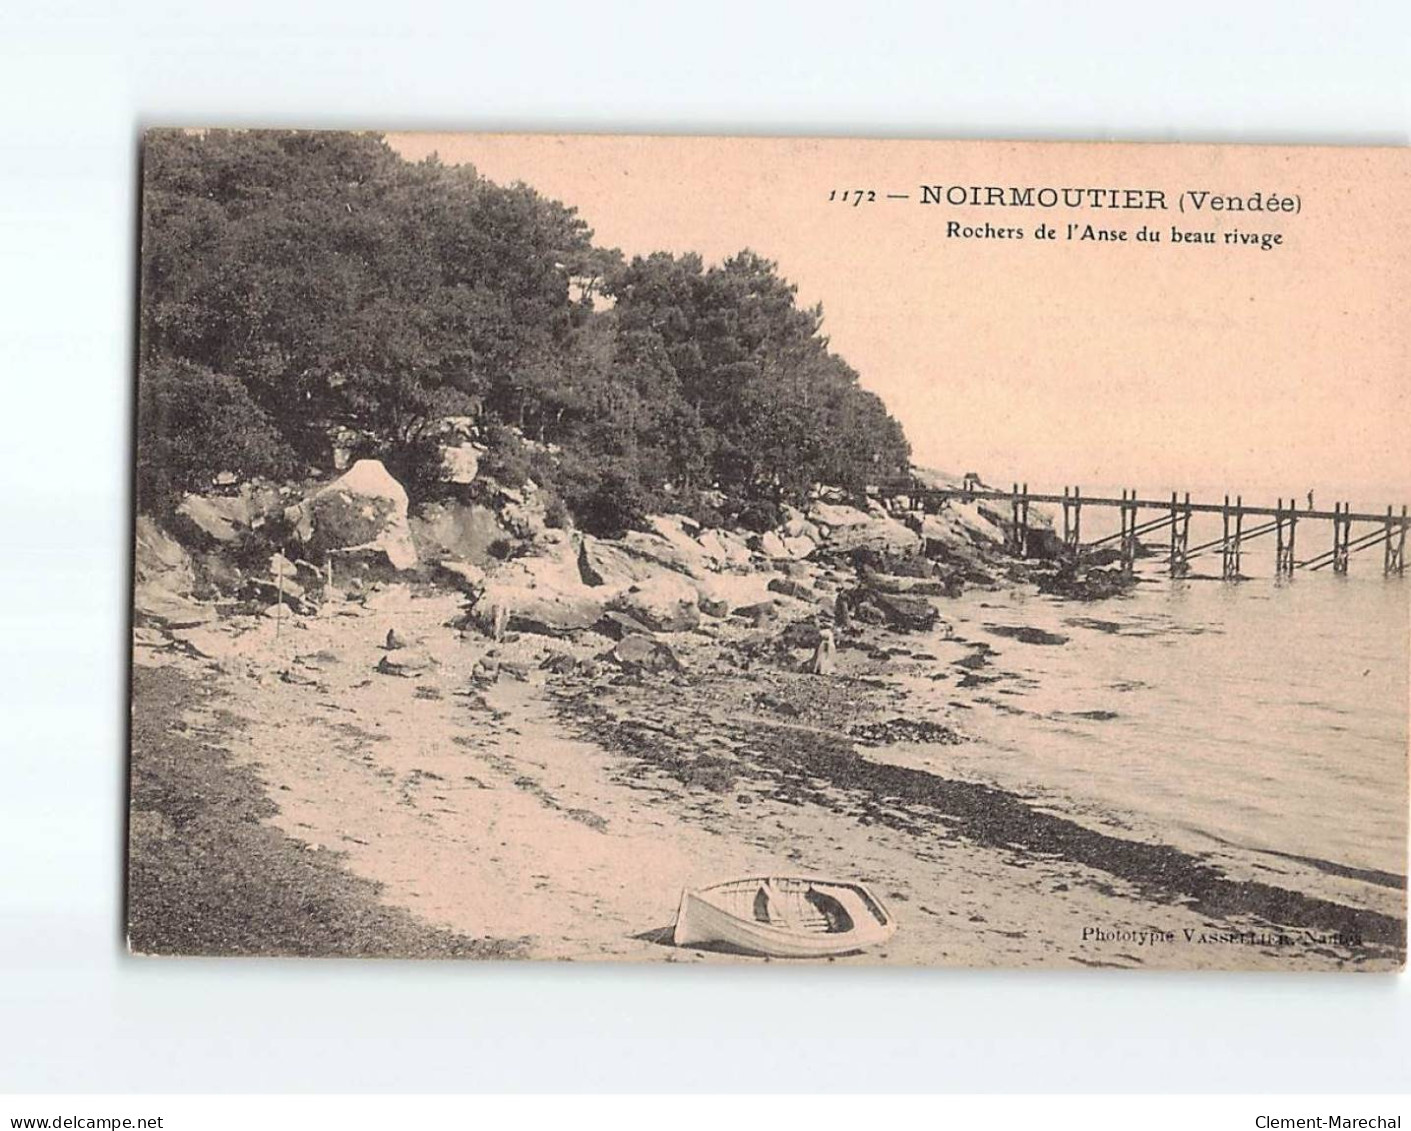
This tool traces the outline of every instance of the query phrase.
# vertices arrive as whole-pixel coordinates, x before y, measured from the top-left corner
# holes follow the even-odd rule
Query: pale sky
[[[831,343],[902,422],[920,463],[1048,490],[1071,484],[1129,483],[1147,490],[1240,491],[1251,497],[1318,488],[1325,496],[1372,487],[1389,502],[1411,501],[1411,457],[1405,426],[1408,355],[1408,151],[1332,149],[621,137],[408,134],[388,139],[413,160],[435,151],[448,163],[471,163],[496,183],[523,182],[578,209],[601,243],[632,253],[697,251],[713,263],[747,246],[778,263],[805,303],[822,302]],[[920,185],[1135,187],[1165,192],[1169,211],[921,205]],[[1244,196],[1259,191],[1300,198],[1299,214],[1181,214],[1176,202],[1187,188]],[[1136,231],[1144,222],[1163,233],[1158,245],[1035,241],[1032,229],[1045,221],[1061,232],[1071,221]],[[1186,230],[1282,232],[1284,245],[1274,248],[1170,245],[1172,224]],[[946,222],[1026,228],[1023,240],[946,238]],[[880,200],[856,207],[827,200],[832,189],[875,189]]]

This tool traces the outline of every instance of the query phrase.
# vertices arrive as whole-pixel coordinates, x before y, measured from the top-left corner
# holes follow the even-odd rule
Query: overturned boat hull
[[[787,958],[823,957],[848,953],[889,940],[897,925],[881,901],[862,884],[806,877],[751,877],[696,890],[683,890],[673,937],[674,944],[681,947],[720,947],[760,956]]]

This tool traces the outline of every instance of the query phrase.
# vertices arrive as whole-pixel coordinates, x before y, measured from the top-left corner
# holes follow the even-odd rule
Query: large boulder
[[[889,627],[900,631],[915,632],[928,631],[934,627],[939,619],[939,613],[926,598],[909,594],[889,593],[861,587],[849,593],[845,599],[847,606],[853,613],[863,615],[871,613]]]
[[[778,531],[786,538],[807,538],[817,542],[819,538],[818,528],[800,511],[792,507],[785,505],[782,509],[784,520]]]
[[[642,672],[681,671],[681,664],[671,649],[665,642],[655,638],[638,634],[624,636],[605,657],[628,672]]]
[[[651,515],[647,521],[651,531],[629,530],[613,542],[584,538],[583,577],[590,584],[618,584],[642,581],[656,574],[661,567],[695,577],[704,576],[723,566],[741,564],[741,551],[724,532],[702,530],[697,523],[681,514]],[[748,564],[748,550],[743,550],[743,563]]]
[[[438,563],[438,569],[443,579],[468,593],[479,594],[483,587],[486,575],[484,570],[475,564],[452,559],[445,559]]]
[[[408,520],[419,559],[429,561],[452,559],[485,566],[491,562],[491,547],[507,538],[508,533],[491,508],[478,504],[466,504],[450,501],[425,504]]]
[[[678,632],[693,629],[699,625],[701,617],[697,590],[687,579],[666,573],[661,573],[621,591],[608,602],[609,608],[626,614],[654,631],[663,632]]]
[[[752,554],[746,537],[734,531],[716,530],[703,533],[700,539],[703,545],[706,534],[713,535],[724,550],[724,565],[730,569],[746,571],[752,568]]]
[[[651,630],[640,622],[625,613],[610,610],[595,624],[595,630],[615,640],[619,640],[631,635],[651,635]]]
[[[772,600],[764,600],[732,609],[732,616],[740,617],[748,621],[756,628],[761,628],[776,622],[779,618],[779,602]]]
[[[712,617],[727,617],[733,608],[767,599],[768,593],[767,587],[768,575],[761,573],[746,574],[720,573],[691,579],[691,583],[696,590],[701,611]]]
[[[817,598],[815,592],[807,585],[797,579],[780,577],[771,579],[767,585],[767,590],[804,601],[813,601]]]
[[[1127,595],[1139,582],[1133,575],[1125,574],[1119,569],[1089,569],[1084,576],[1071,566],[1064,566],[1052,575],[1037,577],[1037,583],[1040,593],[1084,601],[1093,601]]]
[[[192,592],[195,580],[191,560],[185,549],[150,517],[140,514],[136,521],[134,557],[134,582],[138,589],[152,591],[160,590],[175,595],[186,595]]]
[[[602,616],[608,591],[585,586],[578,572],[578,548],[576,540],[559,531],[549,531],[554,537],[546,547],[546,555],[516,559],[505,564],[486,578],[472,612],[472,619],[485,630],[495,632],[507,628],[553,635],[562,635],[591,628]]]
[[[290,516],[296,523],[296,530],[316,554],[371,552],[382,554],[396,570],[413,569],[419,560],[410,529],[407,492],[388,472],[379,460],[358,460],[344,475],[316,492],[295,508]]]
[[[639,531],[627,531],[616,544],[629,554],[642,560],[655,563],[681,573],[698,576],[711,571],[711,564],[701,545],[691,538],[668,538],[659,533],[646,533]]]
[[[478,473],[480,460],[484,450],[474,443],[464,442],[453,446],[445,446],[441,448],[441,477],[446,482],[459,485],[467,485],[474,482]]]
[[[409,678],[434,670],[439,665],[433,655],[423,646],[415,646],[386,652],[375,667],[380,674]]]
[[[1004,512],[985,502],[964,503],[957,500],[951,500],[946,504],[945,512],[952,516],[959,527],[965,531],[974,542],[996,545],[1006,544],[1012,515]]]
[[[244,501],[237,496],[204,496],[187,494],[176,509],[176,515],[188,531],[209,542],[228,544],[237,542],[249,527],[251,517]]]
[[[928,559],[944,565],[948,576],[979,584],[988,584],[994,580],[987,553],[944,513],[940,515],[927,515],[918,524],[923,543],[923,552]]]
[[[730,602],[722,597],[713,596],[702,591],[699,595],[699,607],[702,613],[713,618],[724,618],[730,615],[731,607]]]
[[[139,625],[158,625],[169,629],[199,626],[215,619],[215,610],[194,600],[192,596],[195,580],[191,559],[184,548],[147,516],[138,516],[135,533],[133,603],[135,619]]]
[[[956,524],[941,514],[925,514],[916,524],[916,529],[923,543],[923,551],[929,555],[935,550],[949,549],[955,543],[968,540]]]
[[[548,519],[548,495],[531,480],[527,480],[520,489],[501,488],[498,511],[500,520],[516,537],[533,542],[542,541],[552,531]]]
[[[814,524],[825,526],[831,530],[839,528],[866,524],[873,519],[866,512],[851,506],[820,501],[815,503],[810,509],[808,517]]]
[[[809,558],[816,550],[817,544],[814,538],[807,535],[785,535],[782,539],[784,550],[789,557],[796,560],[803,560]]]
[[[575,589],[549,586],[517,585],[496,579],[486,585],[471,612],[472,621],[487,633],[497,634],[505,628],[554,636],[562,636],[591,628],[600,620],[604,611],[604,602],[588,588],[580,586]]]
[[[918,553],[922,546],[921,536],[900,522],[892,518],[866,517],[864,522],[830,527],[824,546],[830,553],[850,553],[859,549],[868,549],[885,555],[903,557]]]
[[[882,573],[864,568],[859,571],[860,578],[869,590],[895,594],[908,594],[916,596],[937,596],[954,597],[959,595],[959,590],[954,580],[946,577],[920,577]]]
[[[713,568],[725,570],[746,571],[752,567],[752,555],[746,538],[733,532],[719,529],[702,530],[696,537],[695,541]]]
[[[647,580],[659,574],[663,568],[659,563],[630,553],[617,543],[605,541],[590,535],[583,535],[578,562],[582,582],[591,586],[618,588]]]
[[[199,546],[210,547],[228,546],[239,542],[254,529],[258,529],[269,517],[283,511],[283,501],[277,488],[267,483],[244,483],[234,494],[186,495],[177,506],[175,515],[176,533]]]
[[[768,530],[751,539],[752,546],[765,556],[771,559],[787,558],[791,556],[783,538],[775,530]]]
[[[687,516],[678,514],[662,514],[648,517],[647,524],[654,533],[668,541],[678,545],[688,553],[701,549],[697,537],[702,531],[700,524]]]

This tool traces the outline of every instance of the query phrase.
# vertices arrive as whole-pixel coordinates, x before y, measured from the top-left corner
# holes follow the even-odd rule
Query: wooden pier
[[[1334,503],[1334,510],[1299,509],[1294,498],[1279,499],[1274,507],[1244,504],[1242,496],[1225,496],[1222,502],[1192,502],[1190,494],[1172,493],[1169,499],[1139,499],[1135,490],[1123,491],[1119,498],[1083,496],[1079,487],[1064,487],[1061,495],[1029,492],[1028,485],[1015,483],[1009,492],[982,487],[930,488],[915,482],[892,484],[883,492],[893,498],[906,498],[911,508],[934,514],[946,501],[1007,503],[1010,513],[1009,544],[1018,557],[1028,556],[1031,530],[1030,507],[1034,503],[1061,507],[1062,550],[1071,559],[1115,543],[1119,549],[1121,569],[1132,572],[1144,537],[1168,532],[1167,569],[1172,576],[1186,576],[1194,559],[1220,552],[1222,578],[1233,580],[1242,576],[1243,555],[1248,544],[1273,534],[1276,574],[1289,577],[1297,570],[1348,572],[1352,554],[1381,545],[1385,577],[1405,575],[1404,551],[1411,517],[1405,504],[1397,514],[1390,505],[1384,513],[1352,513],[1348,503]],[[1120,532],[1085,543],[1081,539],[1082,514],[1088,507],[1119,510]],[[1310,523],[1330,524],[1331,541],[1327,548],[1301,560],[1296,556],[1300,529]],[[1220,537],[1191,547],[1188,535],[1193,514],[1220,515],[1223,529]]]

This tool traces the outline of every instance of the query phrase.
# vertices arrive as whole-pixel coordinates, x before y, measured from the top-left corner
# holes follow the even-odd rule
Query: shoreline
[[[887,759],[892,744],[917,737],[949,742],[956,712],[909,696],[888,661],[914,659],[916,637],[862,624],[840,634],[835,672],[821,675],[797,671],[808,651],[778,647],[778,627],[709,619],[692,631],[664,634],[678,668],[624,670],[605,659],[613,642],[592,631],[554,637],[521,631],[498,642],[462,628],[463,597],[433,586],[393,584],[326,614],[289,618],[278,641],[268,617],[225,618],[203,636],[204,657],[169,640],[138,645],[137,666],[163,665],[229,693],[211,739],[245,772],[257,774],[276,808],[261,821],[371,888],[374,905],[459,940],[469,954],[587,960],[762,961],[662,946],[681,888],[750,873],[806,872],[862,878],[891,904],[903,928],[883,950],[838,961],[1007,967],[1093,965],[1171,969],[1232,968],[1230,946],[1239,946],[1238,968],[1396,970],[1405,959],[1405,921],[1224,873],[1218,866],[1170,846],[1100,831],[992,785],[945,777]],[[1251,936],[1279,928],[1313,933],[1295,944],[1231,942],[1138,948],[1082,934],[1125,930]],[[388,627],[410,634],[431,662],[406,678],[379,671]],[[856,581],[853,571],[808,567],[840,589]],[[150,753],[134,728],[134,775]],[[976,643],[955,640],[952,659],[975,653]],[[152,709],[135,680],[137,720]],[[1363,946],[1339,945],[1334,936],[1355,934]],[[402,953],[395,944],[358,953]],[[174,718],[192,708],[167,704]]]
[[[383,899],[377,886],[347,867],[340,855],[295,839],[275,825],[277,784],[234,761],[223,748],[242,723],[226,710],[227,694],[203,685],[197,674],[138,665],[133,672],[134,711],[125,926],[130,952],[144,956],[303,957],[505,958],[520,956],[518,942],[473,940],[424,922]]]

